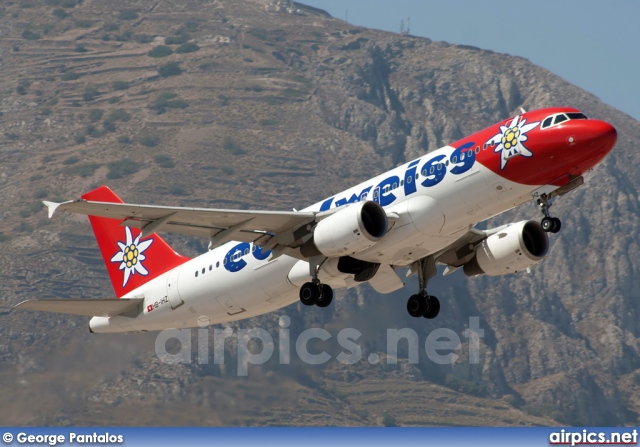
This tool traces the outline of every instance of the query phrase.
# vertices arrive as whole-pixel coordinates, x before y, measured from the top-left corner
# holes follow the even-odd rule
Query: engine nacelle
[[[313,238],[300,249],[304,256],[312,256],[321,254],[327,257],[336,257],[352,255],[373,246],[386,234],[388,227],[388,218],[383,208],[378,204],[372,201],[367,201],[347,206],[322,220],[317,224],[313,232]]]
[[[542,260],[547,253],[549,246],[548,236],[537,221],[522,221],[511,225],[483,240],[476,248],[476,255],[462,267],[466,275],[471,276],[482,274],[493,276],[498,276],[523,270]]]

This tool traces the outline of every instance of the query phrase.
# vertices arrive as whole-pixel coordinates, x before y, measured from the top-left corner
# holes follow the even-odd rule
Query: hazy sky
[[[594,94],[607,103],[640,121],[640,18],[640,0],[540,0],[535,2],[506,0],[302,0],[300,2],[324,9],[335,17],[344,20],[348,13],[348,20],[351,24],[399,32],[401,20],[411,16],[411,34],[454,43],[465,44],[524,57]]]

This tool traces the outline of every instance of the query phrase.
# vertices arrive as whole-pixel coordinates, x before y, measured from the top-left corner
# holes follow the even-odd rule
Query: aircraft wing
[[[213,240],[212,248],[232,240],[244,242],[253,242],[268,249],[272,249],[279,245],[285,247],[296,248],[304,242],[302,238],[310,233],[306,226],[315,220],[316,213],[310,212],[291,212],[213,209],[158,206],[81,200],[59,203],[43,201],[48,208],[50,218],[56,211],[63,211],[120,220],[122,226],[141,228],[144,237],[157,231],[164,231],[209,238]]]
[[[84,300],[80,299],[68,300],[27,300],[20,303],[15,306],[16,309],[43,311],[75,315],[88,316],[112,316],[121,315],[135,317],[139,312],[138,307],[145,298],[122,298],[120,299],[90,299]]]
[[[470,230],[447,247],[433,255],[436,262],[447,265],[447,267],[443,273],[445,276],[453,272],[470,260],[476,254],[474,249],[477,244],[491,235],[499,232],[512,224],[509,224],[487,230],[481,230],[474,228],[468,229]]]

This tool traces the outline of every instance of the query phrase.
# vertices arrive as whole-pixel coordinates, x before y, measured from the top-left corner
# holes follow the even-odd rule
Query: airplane
[[[79,200],[57,203],[45,202],[50,217],[61,211],[88,215],[117,298],[65,300],[26,300],[15,308],[90,316],[89,328],[92,333],[136,332],[191,327],[235,321],[271,312],[298,301],[307,306],[329,307],[333,299],[333,290],[368,283],[379,293],[387,294],[405,287],[398,271],[408,269],[407,276],[418,275],[418,291],[407,300],[407,311],[412,317],[434,319],[440,312],[440,300],[427,292],[427,284],[437,273],[437,264],[444,265],[444,276],[460,269],[468,276],[498,276],[527,270],[548,255],[549,235],[560,231],[562,221],[549,213],[554,200],[584,184],[584,174],[594,168],[613,148],[618,137],[615,128],[605,121],[589,118],[575,108],[556,107],[521,113],[298,211],[254,211],[154,206],[123,203],[108,187],[102,186],[81,196]],[[476,229],[477,223],[534,200],[543,216],[541,220],[526,220],[487,230]],[[178,254],[156,233],[164,231],[209,238],[209,251],[192,259]]]

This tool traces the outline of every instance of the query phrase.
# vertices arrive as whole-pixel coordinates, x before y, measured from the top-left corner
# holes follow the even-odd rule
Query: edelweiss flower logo
[[[151,239],[140,242],[140,234],[133,240],[130,228],[125,226],[126,240],[126,244],[121,242],[116,242],[121,249],[110,260],[114,263],[120,263],[119,270],[124,270],[124,274],[123,287],[125,287],[131,275],[134,275],[136,272],[144,276],[148,275],[148,271],[141,263],[147,258],[143,253],[152,243],[154,239]]]
[[[529,149],[525,147],[523,143],[528,140],[526,133],[538,126],[539,122],[526,124],[526,119],[520,120],[520,116],[516,116],[508,126],[500,126],[500,133],[488,140],[486,144],[491,145],[497,145],[494,151],[501,152],[501,170],[504,169],[509,159],[517,155],[521,155],[525,157],[532,157],[533,153]]]

